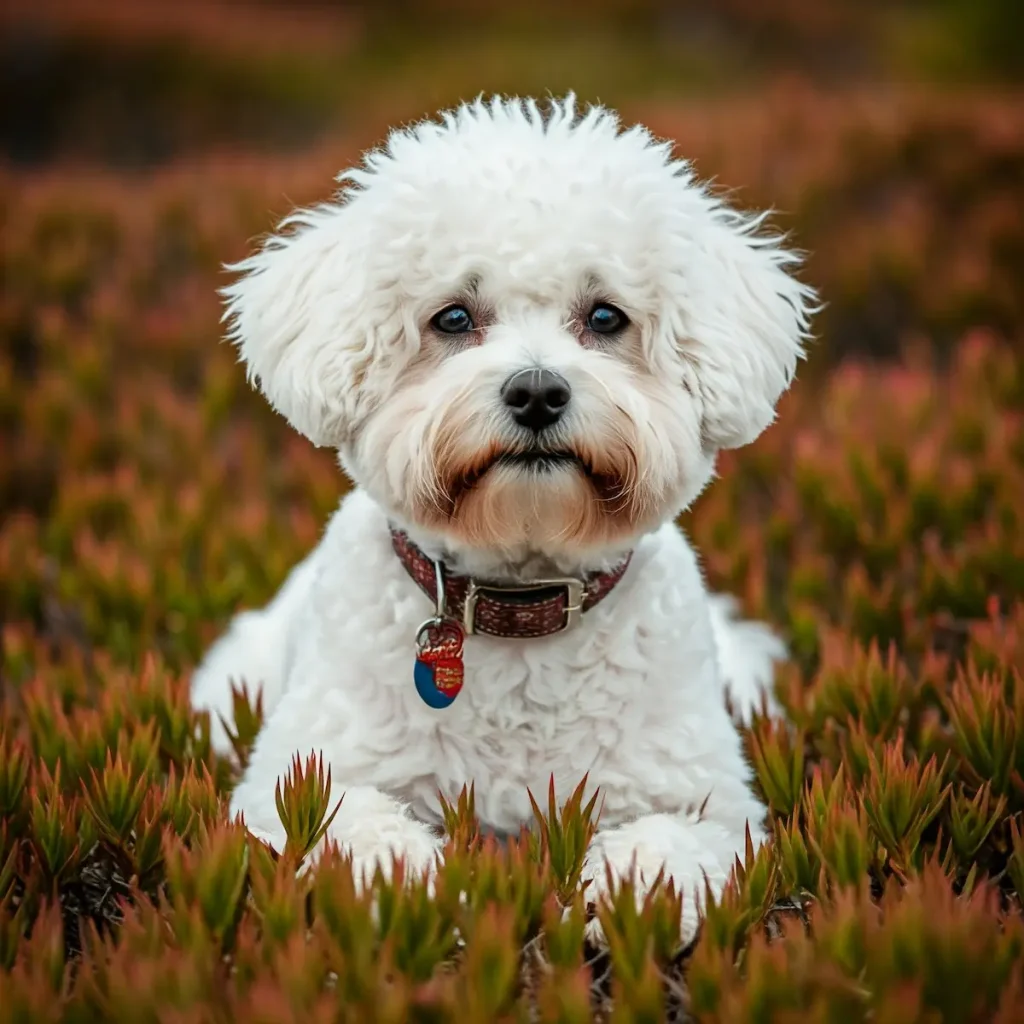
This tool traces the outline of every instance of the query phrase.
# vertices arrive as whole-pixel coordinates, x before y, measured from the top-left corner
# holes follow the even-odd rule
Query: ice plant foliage
[[[300,864],[321,842],[341,804],[340,798],[334,809],[330,810],[331,774],[329,767],[325,776],[322,758],[310,753],[304,764],[298,755],[294,756],[290,772],[283,780],[279,780],[275,793],[278,815],[285,828],[287,839],[285,854]]]
[[[233,729],[222,721],[227,732],[240,769],[244,769],[248,761],[249,752],[261,728],[264,716],[262,694],[258,692],[253,702],[250,697],[247,686],[243,683],[240,687],[232,687],[233,705]]]
[[[0,647],[0,1024],[17,1021],[561,1022],[624,1021],[1014,1022],[1024,1016],[1024,296],[1024,105],[981,97],[933,104],[909,98],[845,102],[792,86],[704,114],[664,109],[649,120],[723,181],[750,184],[750,202],[793,209],[798,243],[813,253],[807,270],[828,300],[813,361],[755,447],[721,455],[719,477],[684,520],[713,587],[738,593],[747,613],[775,621],[794,655],[776,679],[782,715],[758,715],[743,735],[756,783],[770,808],[770,844],[746,852],[720,897],[706,900],[699,939],[681,948],[678,893],[661,884],[640,903],[628,879],[595,906],[581,881],[584,854],[600,821],[601,795],[574,778],[531,794],[534,819],[512,838],[480,834],[471,779],[441,795],[446,848],[430,883],[408,876],[401,862],[360,884],[344,851],[322,842],[345,791],[313,750],[297,751],[276,792],[288,846],[279,857],[228,817],[227,798],[263,723],[259,680],[237,680],[231,760],[211,753],[211,722],[189,709],[188,671],[234,610],[267,599],[315,540],[343,485],[335,463],[278,422],[217,340],[219,263],[240,256],[284,195],[303,203],[352,152],[317,151],[250,169],[209,161],[201,175],[168,168],[147,180],[6,171],[0,261]],[[882,364],[845,357],[851,348],[891,356]],[[904,323],[926,337],[896,336]]]
[[[538,855],[545,860],[550,870],[556,891],[563,902],[568,902],[580,886],[586,850],[597,828],[597,806],[600,793],[595,791],[585,805],[583,801],[587,780],[585,775],[577,787],[560,809],[558,805],[553,777],[549,785],[546,811],[541,809],[532,793],[528,794],[535,818]]]

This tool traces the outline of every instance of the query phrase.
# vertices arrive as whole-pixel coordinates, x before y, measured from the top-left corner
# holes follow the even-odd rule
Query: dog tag
[[[431,708],[442,709],[451,705],[463,687],[464,675],[463,653],[464,632],[459,623],[452,619],[431,619],[420,628],[417,637],[417,655],[414,667],[414,682],[421,699]]]

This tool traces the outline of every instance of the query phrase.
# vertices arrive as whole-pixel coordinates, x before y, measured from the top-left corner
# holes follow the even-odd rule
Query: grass
[[[1024,545],[1020,496],[1024,493],[1024,115],[1014,90],[943,91],[892,84],[831,89],[765,76],[756,92],[689,97],[621,71],[625,113],[642,117],[748,205],[776,205],[778,222],[811,254],[806,273],[828,299],[814,353],[772,427],[753,447],[722,458],[719,478],[684,519],[713,587],[737,593],[746,613],[768,618],[787,636],[793,656],[776,681],[785,717],[756,719],[743,739],[773,823],[773,844],[743,857],[693,947],[680,947],[676,893],[661,888],[639,913],[628,887],[599,909],[609,949],[589,946],[578,870],[595,812],[574,793],[535,793],[535,821],[506,845],[479,834],[472,792],[448,793],[447,850],[435,893],[379,878],[360,896],[341,857],[297,878],[295,868],[342,795],[318,763],[297,760],[279,792],[290,848],[277,860],[227,817],[226,800],[261,723],[261,708],[240,694],[235,759],[214,757],[206,721],[188,708],[188,672],[234,611],[266,600],[315,540],[346,485],[329,454],[309,448],[250,391],[230,349],[218,344],[221,271],[294,204],[322,198],[334,172],[383,129],[382,112],[368,107],[330,138],[276,155],[202,151],[140,175],[83,163],[0,169],[0,637],[0,1021],[629,1021],[1017,1021],[1024,998]],[[393,114],[428,104],[413,63],[392,75]],[[524,45],[514,33],[473,56],[489,64]],[[473,61],[430,88],[462,91]],[[557,55],[554,37],[538,47],[538,82]],[[593,52],[582,34],[570,68]]]

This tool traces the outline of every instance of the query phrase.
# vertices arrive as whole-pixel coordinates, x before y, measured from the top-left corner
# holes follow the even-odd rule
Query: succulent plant
[[[776,680],[782,715],[759,714],[743,733],[753,777],[769,808],[771,843],[746,853],[720,897],[708,899],[699,940],[681,950],[677,892],[660,885],[640,905],[625,882],[595,908],[607,947],[592,946],[581,861],[600,814],[600,795],[584,800],[585,784],[530,794],[535,819],[505,844],[480,833],[472,787],[443,803],[446,849],[432,888],[396,869],[361,888],[338,849],[305,866],[345,794],[324,763],[300,750],[277,791],[287,848],[277,857],[228,816],[228,797],[263,722],[262,696],[238,679],[230,760],[212,753],[209,720],[189,708],[188,671],[236,607],[266,599],[315,540],[343,485],[332,459],[292,434],[254,394],[218,337],[217,263],[241,252],[283,190],[304,200],[333,172],[338,153],[318,150],[275,163],[267,174],[212,160],[199,177],[170,171],[128,186],[114,176],[4,174],[0,333],[0,576],[0,1021],[550,1021],[697,1019],[703,1021],[1016,1021],[1024,1004],[1024,320],[1019,280],[1024,239],[1024,108],[990,96],[955,102],[899,97],[897,118],[869,99],[857,107],[794,85],[729,108],[751,125],[784,124],[777,132],[735,132],[731,118],[665,111],[661,125],[732,181],[751,181],[753,196],[790,207],[816,283],[829,298],[820,349],[771,428],[752,448],[722,454],[717,481],[684,518],[713,587],[738,592],[748,614],[767,616],[787,637],[793,657]],[[893,307],[931,338],[877,363],[838,358],[850,339],[882,330],[879,311]],[[788,167],[777,195],[765,167]],[[167,236],[185,240],[170,258]]]

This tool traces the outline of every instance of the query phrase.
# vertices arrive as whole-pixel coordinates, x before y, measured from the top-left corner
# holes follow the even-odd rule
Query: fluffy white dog
[[[360,870],[401,855],[412,868],[428,869],[440,851],[438,790],[451,795],[473,781],[482,824],[504,833],[531,819],[527,790],[569,793],[587,772],[604,810],[585,867],[596,893],[634,864],[648,884],[663,868],[687,894],[684,929],[692,935],[705,876],[720,889],[750,827],[756,844],[764,838],[764,808],[756,798],[725,694],[742,713],[758,703],[785,648],[765,625],[734,620],[730,601],[707,593],[694,552],[673,522],[712,478],[717,451],[747,444],[765,430],[802,354],[814,293],[789,275],[797,257],[758,232],[762,218],[740,215],[715,198],[642,127],[622,131],[614,114],[599,107],[579,114],[571,98],[542,113],[532,101],[480,101],[394,134],[343,181],[335,201],[290,216],[226,289],[232,341],[271,404],[315,444],[334,447],[357,488],[344,499],[320,542],[265,609],[240,614],[193,678],[193,703],[211,712],[217,745],[228,746],[217,716],[231,717],[231,681],[262,687],[267,717],[232,803],[252,832],[279,849],[285,836],[275,808],[274,787],[295,753],[321,752],[345,798],[330,834]]]

